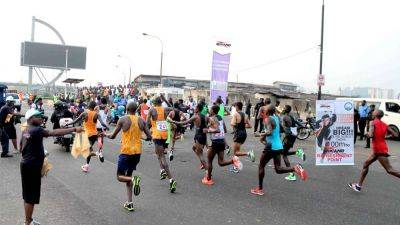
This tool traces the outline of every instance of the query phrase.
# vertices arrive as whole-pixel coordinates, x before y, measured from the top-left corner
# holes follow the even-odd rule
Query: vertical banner
[[[316,158],[316,166],[331,165],[354,165],[354,105],[352,101],[344,100],[318,100],[316,103]]]
[[[227,96],[228,81],[228,77],[230,58],[230,53],[226,54],[221,54],[215,51],[213,53],[212,69],[212,73],[210,85],[210,104],[214,103],[218,97],[219,96],[221,96],[224,102]]]

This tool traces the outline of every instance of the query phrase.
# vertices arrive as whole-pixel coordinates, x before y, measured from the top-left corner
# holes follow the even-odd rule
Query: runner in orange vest
[[[93,153],[93,147],[94,143],[98,140],[98,132],[96,127],[97,121],[98,119],[101,124],[101,125],[107,129],[108,129],[108,126],[104,123],[96,110],[95,111],[96,103],[93,101],[91,101],[88,106],[88,110],[79,115],[79,117],[74,120],[71,124],[74,124],[81,120],[85,121],[84,122],[83,126],[85,131],[88,136],[90,144],[90,154],[87,158],[86,160],[86,164],[82,166],[82,171],[85,172],[89,172],[89,166],[90,160],[92,156],[99,156],[100,162],[104,162],[103,154],[100,152]]]
[[[116,137],[118,133],[122,130],[121,144],[120,153],[118,161],[117,177],[118,181],[126,183],[128,201],[124,204],[124,208],[130,211],[135,211],[132,200],[132,189],[135,196],[139,195],[140,191],[140,184],[141,178],[138,176],[132,176],[134,170],[135,171],[140,159],[142,151],[142,145],[141,141],[142,137],[142,131],[147,135],[146,141],[150,141],[152,138],[148,129],[145,124],[145,122],[142,118],[135,115],[137,108],[137,103],[130,102],[127,106],[127,110],[129,114],[120,118],[113,133],[107,135],[108,138],[113,139]]]
[[[168,144],[166,143],[168,134],[167,133],[167,122],[166,120],[168,113],[173,109],[169,107],[165,108],[164,109],[161,105],[163,101],[166,102],[165,98],[158,97],[154,100],[154,104],[152,108],[150,108],[149,113],[147,119],[147,125],[151,130],[156,153],[160,164],[160,178],[161,180],[169,178],[170,188],[171,193],[174,193],[176,189],[177,183],[172,177],[169,167],[164,154],[165,149],[168,148]]]

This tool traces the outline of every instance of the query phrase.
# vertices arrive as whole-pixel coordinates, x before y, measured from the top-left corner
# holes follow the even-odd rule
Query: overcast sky
[[[46,21],[55,27],[63,36],[67,44],[87,47],[87,70],[72,70],[68,76],[84,78],[87,85],[99,82],[116,84],[121,83],[128,72],[129,61],[116,57],[120,53],[131,59],[133,77],[139,74],[159,74],[160,45],[157,40],[143,37],[143,32],[159,36],[164,41],[164,74],[171,75],[185,76],[189,78],[210,79],[213,46],[216,40],[230,41],[232,50],[229,80],[243,82],[270,84],[274,81],[279,80],[294,82],[309,90],[315,90],[319,66],[319,54],[321,7],[322,0],[297,0],[223,1],[219,0],[185,1],[166,0],[154,1],[85,1],[69,0],[27,1],[2,1],[0,17],[0,56],[1,62],[0,81],[27,81],[28,68],[20,66],[20,42],[30,40],[31,21],[32,15]],[[324,72],[326,79],[326,89],[332,93],[337,91],[339,87],[368,86],[394,89],[400,92],[400,24],[400,0],[325,0],[325,13]],[[37,25],[35,40],[41,42],[60,43],[54,34],[42,25]],[[257,67],[280,58],[292,55],[311,48],[305,53],[275,63]],[[49,77],[54,77],[55,71],[46,71]],[[35,76],[34,82],[40,82]]]

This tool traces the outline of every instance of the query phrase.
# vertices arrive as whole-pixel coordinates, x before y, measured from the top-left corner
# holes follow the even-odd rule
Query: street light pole
[[[323,1],[322,6],[322,10],[321,27],[321,34],[320,51],[320,60],[319,71],[319,75],[322,75],[322,71],[323,57],[323,46],[324,28],[324,0]],[[321,88],[322,84],[319,84],[318,91],[318,100],[321,100]]]
[[[164,86],[162,85],[162,81],[163,65],[163,56],[164,46],[162,40],[157,36],[152,35],[145,33],[143,33],[143,36],[146,36],[158,39],[161,45],[161,55],[160,59],[161,57],[160,68],[160,87]]]

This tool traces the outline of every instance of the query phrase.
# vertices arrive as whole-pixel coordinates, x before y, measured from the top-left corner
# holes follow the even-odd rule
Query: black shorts
[[[4,129],[7,134],[9,137],[9,139],[16,139],[16,129],[14,125],[7,125],[9,126],[5,126]]]
[[[97,135],[93,135],[93,136],[88,137],[91,148],[97,140],[98,138],[98,136]]]
[[[234,134],[233,141],[236,143],[242,144],[246,141],[247,135],[246,131],[245,130],[243,131],[236,131]]]
[[[285,135],[284,139],[283,140],[283,145],[284,149],[288,149],[287,150],[292,148],[293,147],[296,140],[296,136],[292,135]]]
[[[217,153],[225,150],[225,142],[224,140],[220,140],[216,141],[212,140],[211,149],[215,151]]]
[[[119,157],[118,162],[117,175],[131,176],[134,170],[135,172],[137,165],[140,161],[140,158],[141,154],[136,154],[130,155],[124,154],[120,154]]]
[[[374,153],[375,156],[378,157],[382,156],[385,157],[389,157],[391,156],[387,153]]]
[[[166,143],[166,139],[153,139],[153,143],[156,145],[161,146],[163,146],[163,148],[168,148],[168,143]]]
[[[207,143],[207,138],[206,134],[196,134],[194,137],[194,141],[199,144],[204,145],[208,144]]]
[[[25,202],[25,203],[32,204],[39,204],[40,200],[41,184],[41,175],[42,165],[32,165],[24,163],[20,163],[20,167],[22,186],[22,195]]]

